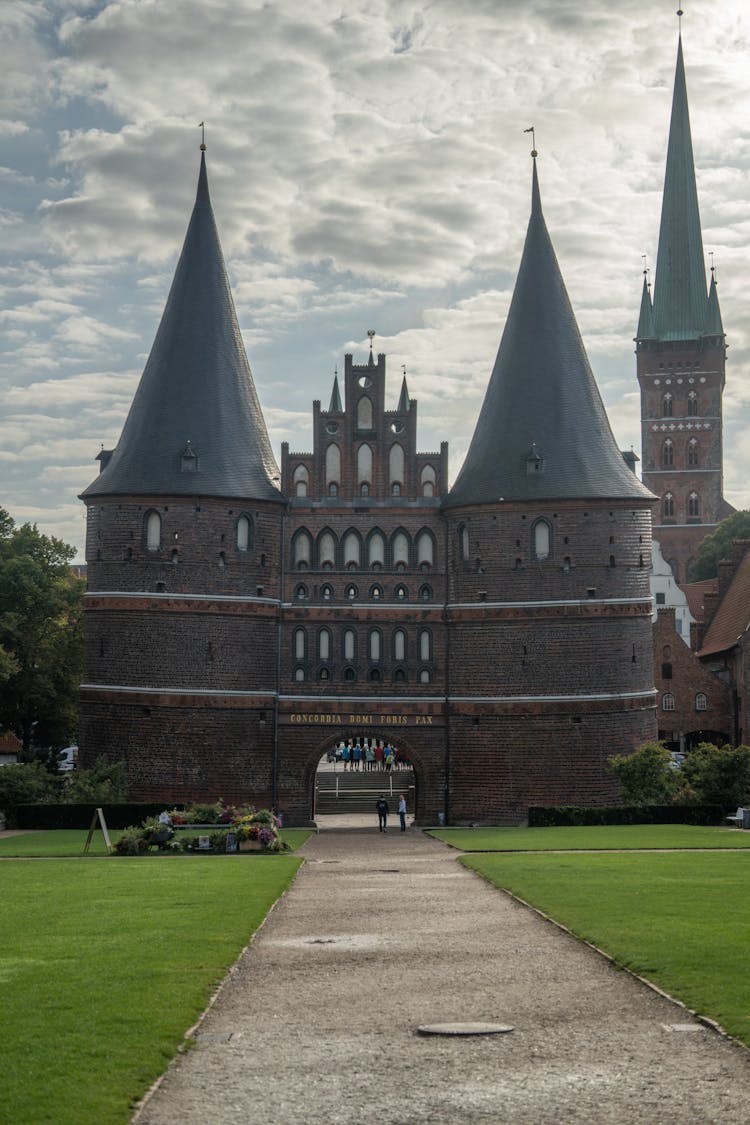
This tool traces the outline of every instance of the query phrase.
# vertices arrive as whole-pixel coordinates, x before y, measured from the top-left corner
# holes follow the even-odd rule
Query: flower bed
[[[199,804],[184,810],[166,810],[157,817],[148,818],[140,828],[130,827],[124,830],[115,846],[115,855],[141,855],[155,850],[190,853],[230,854],[239,851],[281,852],[289,848],[279,837],[280,820],[271,810],[237,809],[218,802],[212,805]],[[204,828],[211,830],[196,836],[186,834],[175,838],[175,829],[197,831]]]

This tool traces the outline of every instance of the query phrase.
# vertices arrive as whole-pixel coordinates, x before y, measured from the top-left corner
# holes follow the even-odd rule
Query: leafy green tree
[[[728,744],[721,747],[703,742],[686,756],[681,772],[693,799],[703,803],[720,805],[733,810],[750,802],[750,748],[743,746],[733,748]]]
[[[704,538],[700,545],[691,573],[692,580],[702,580],[716,577],[718,570],[718,562],[730,556],[732,541],[736,539],[750,539],[750,510],[740,510],[720,523],[714,533]]]
[[[610,766],[619,779],[623,803],[627,805],[662,805],[672,803],[678,794],[680,784],[677,772],[673,767],[670,753],[661,742],[644,743],[633,754],[616,756],[609,759]]]
[[[77,695],[82,663],[81,616],[84,583],[75,577],[70,566],[75,550],[58,539],[40,533],[35,525],[27,524],[17,527],[6,511],[0,508],[0,649],[4,653],[0,667],[0,726],[13,730],[22,741],[24,758],[32,757],[32,741],[39,746],[62,746],[74,739],[77,725]]]
[[[68,773],[64,779],[61,799],[66,803],[88,803],[105,804],[123,801],[126,796],[126,766],[124,762],[114,763],[109,761],[101,756],[90,770],[75,770]]]
[[[0,767],[0,810],[6,813],[11,823],[13,822],[16,806],[48,800],[58,800],[59,784],[40,762],[29,763],[10,764]]]

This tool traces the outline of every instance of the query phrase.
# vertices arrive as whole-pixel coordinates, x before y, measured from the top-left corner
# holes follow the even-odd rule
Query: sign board
[[[92,817],[91,823],[83,850],[83,854],[88,854],[94,833],[97,827],[97,823],[101,828],[104,840],[108,853],[111,853],[112,847],[105,819],[102,808],[97,807]]]

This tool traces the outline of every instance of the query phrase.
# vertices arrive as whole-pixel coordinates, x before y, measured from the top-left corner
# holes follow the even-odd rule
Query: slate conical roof
[[[328,409],[328,413],[339,413],[343,412],[343,407],[339,387],[337,374],[335,374],[330,403]]]
[[[614,498],[643,499],[652,495],[630,470],[617,447],[589,364],[542,213],[535,160],[533,171],[532,207],[521,264],[498,354],[466,460],[444,504],[450,506],[507,501]]]
[[[644,276],[637,334],[637,339],[651,339],[655,337],[653,321],[653,312],[650,291],[648,283],[646,270]]]
[[[84,491],[83,497],[127,494],[212,496],[252,500],[281,500],[279,477],[237,320],[208,191],[205,156],[202,151],[196,199],[181,254],[158,331],[117,447],[96,480]]]
[[[397,408],[397,412],[402,413],[408,413],[410,406],[410,399],[407,386],[406,375],[404,374]]]
[[[660,340],[693,340],[706,334],[708,309],[705,269],[681,38],[679,38],[663,196],[656,271],[653,295],[653,335]]]

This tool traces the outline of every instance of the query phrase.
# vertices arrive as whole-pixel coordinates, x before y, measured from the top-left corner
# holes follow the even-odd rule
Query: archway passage
[[[379,737],[377,733],[364,735],[347,732],[332,741],[322,753],[316,769],[313,799],[313,818],[320,827],[326,827],[326,818],[345,818],[349,822],[363,826],[377,825],[376,804],[381,795],[387,802],[394,827],[399,827],[398,808],[400,796],[404,796],[407,808],[407,825],[412,823],[417,806],[416,775],[407,747],[387,736]],[[333,826],[333,820],[329,819],[328,825]]]

